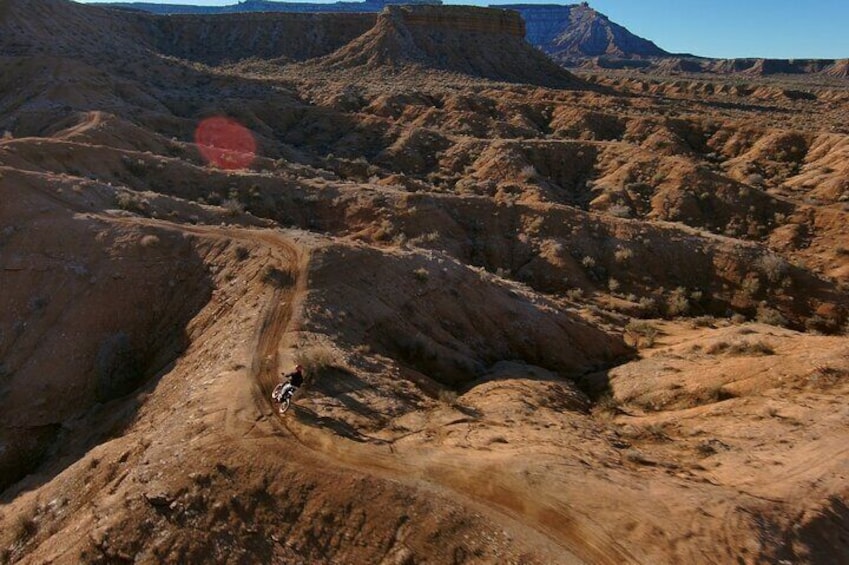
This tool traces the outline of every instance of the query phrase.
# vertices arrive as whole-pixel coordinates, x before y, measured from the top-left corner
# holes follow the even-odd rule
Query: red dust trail
[[[232,118],[216,116],[202,120],[195,131],[195,142],[203,158],[210,164],[223,169],[231,170],[247,168],[254,160],[256,153],[256,142],[252,133],[248,129]]]

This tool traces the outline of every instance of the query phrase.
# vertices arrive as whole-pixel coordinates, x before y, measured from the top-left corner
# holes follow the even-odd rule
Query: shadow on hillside
[[[92,375],[55,374],[57,388],[94,379],[94,391],[83,398],[84,404],[71,407],[61,406],[54,410],[57,420],[46,425],[10,425],[11,420],[0,421],[0,440],[4,441],[4,453],[0,451],[0,503],[9,503],[24,492],[35,489],[51,481],[97,446],[123,435],[136,418],[146,399],[156,388],[161,378],[174,369],[175,361],[191,344],[186,327],[212,298],[213,283],[200,255],[192,254],[181,258],[181,268],[195,274],[173,287],[156,287],[148,298],[147,307],[159,314],[132,316],[139,312],[118,308],[111,312],[122,317],[118,322],[125,330],[101,339],[102,332],[83,332],[67,331],[70,349],[84,356],[93,353]],[[58,390],[51,398],[44,398],[47,403],[64,402],[65,396]],[[36,343],[32,347],[35,356],[47,354]],[[67,329],[61,323],[49,329],[53,334]],[[26,424],[26,412],[12,416]],[[19,369],[22,374],[30,370],[27,360]],[[64,349],[58,352],[51,350],[49,354],[66,354]],[[131,276],[127,276],[128,284],[136,284]],[[55,308],[61,309],[67,306],[56,303]]]

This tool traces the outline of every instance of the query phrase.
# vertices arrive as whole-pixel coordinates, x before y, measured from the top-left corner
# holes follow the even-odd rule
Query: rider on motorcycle
[[[298,388],[302,386],[304,378],[303,375],[303,368],[299,363],[295,368],[293,372],[283,375],[283,378],[290,381],[284,385],[282,392],[284,394],[288,393],[291,389],[291,394],[294,394]]]

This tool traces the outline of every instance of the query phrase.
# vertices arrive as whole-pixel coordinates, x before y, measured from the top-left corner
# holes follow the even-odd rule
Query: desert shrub
[[[776,283],[780,281],[786,273],[789,267],[788,263],[782,258],[775,254],[769,254],[759,257],[755,262],[755,266],[767,279],[770,283]]]
[[[761,187],[764,183],[764,177],[760,174],[754,173],[747,176],[746,180],[746,184],[756,187]],[[743,190],[741,188],[741,197],[746,196],[746,194],[742,194]]]
[[[680,287],[670,293],[666,300],[666,312],[670,317],[674,317],[686,315],[690,310],[690,304],[686,288]]]
[[[596,402],[596,409],[603,414],[613,415],[621,411],[620,403],[610,391],[607,391],[600,396]]]
[[[334,352],[331,348],[324,346],[315,346],[296,351],[294,358],[296,363],[303,366],[306,375],[315,376],[321,374],[336,364],[336,356]]]
[[[149,202],[140,195],[132,192],[121,192],[116,195],[116,204],[118,208],[127,211],[137,213],[145,213],[149,207]]]
[[[776,326],[785,326],[788,324],[788,320],[777,310],[766,306],[760,306],[757,311],[756,320],[761,323]]]
[[[643,427],[640,431],[640,436],[646,436],[658,441],[667,441],[670,439],[668,434],[666,432],[666,426],[661,423],[653,423]]]
[[[621,286],[620,282],[616,279],[611,277],[608,281],[608,287],[611,293],[615,293],[620,287]]]
[[[730,321],[734,324],[738,324],[736,325],[742,324],[747,322],[747,317],[744,315],[740,313],[735,313],[731,316]]]
[[[596,261],[593,257],[589,256],[585,256],[581,261],[581,263],[585,268],[590,269],[591,269],[596,266]]]
[[[773,348],[768,344],[762,341],[754,341],[756,342],[745,341],[733,343],[729,343],[725,341],[714,342],[705,352],[712,355],[726,353],[730,355],[746,355],[761,356],[772,355],[775,353]]]
[[[716,385],[693,391],[690,395],[689,401],[692,406],[699,406],[707,404],[711,404],[737,397],[736,395],[730,391],[726,389],[721,385]]]
[[[149,234],[142,237],[140,241],[140,245],[145,248],[149,248],[154,247],[160,243],[160,240],[158,236],[151,234]]]
[[[633,251],[629,249],[623,248],[618,248],[614,253],[614,257],[616,262],[622,264],[620,263],[625,263],[629,261],[633,256]]]
[[[651,347],[654,345],[656,339],[660,332],[657,327],[643,320],[632,320],[625,326],[625,333],[633,342],[636,346]]]
[[[583,298],[584,294],[583,289],[579,288],[572,288],[566,291],[566,296],[569,300],[574,301],[579,301]]]
[[[713,316],[701,316],[694,318],[691,322],[692,327],[696,328],[703,327],[714,327],[716,320]]]
[[[456,391],[449,389],[441,389],[438,396],[441,403],[452,406],[456,404],[458,399],[458,394]]]
[[[278,268],[267,265],[263,271],[262,279],[264,283],[277,288],[285,288],[293,285],[295,281],[294,275],[289,271],[285,271]]]
[[[746,277],[741,284],[741,288],[749,297],[753,297],[760,291],[761,285],[759,277],[753,273],[749,273]]]
[[[807,331],[828,334],[836,333],[839,328],[839,324],[835,319],[824,317],[820,315],[814,315],[813,317],[809,318],[805,321],[805,327]]]
[[[225,210],[228,216],[237,216],[245,212],[245,208],[243,204],[237,199],[233,198],[229,198],[224,200],[221,205]]]
[[[136,159],[126,155],[122,159],[127,170],[133,175],[139,178],[143,178],[147,171],[147,163],[142,159]]]
[[[427,281],[429,277],[429,272],[426,268],[422,267],[412,271],[415,277],[418,281],[423,283]]]
[[[242,245],[238,245],[235,250],[235,256],[237,260],[242,261],[247,260],[250,256],[250,250]]]
[[[13,526],[13,533],[14,541],[20,544],[24,544],[34,536],[38,530],[38,524],[34,516],[30,511],[16,516]]]
[[[641,297],[638,303],[641,315],[646,316],[651,316],[657,314],[657,304],[655,299],[651,297]]]
[[[533,165],[527,165],[521,169],[519,175],[522,180],[529,181],[534,179],[538,176],[538,172]]]
[[[615,217],[623,218],[627,218],[631,217],[632,211],[630,207],[626,205],[622,204],[611,204],[607,209],[607,213]]]

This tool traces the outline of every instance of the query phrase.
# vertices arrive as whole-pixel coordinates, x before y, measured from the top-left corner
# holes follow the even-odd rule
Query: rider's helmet
[[[295,371],[300,372],[302,372],[304,369],[302,365],[298,364],[295,368]]]

